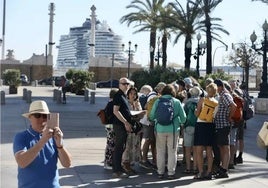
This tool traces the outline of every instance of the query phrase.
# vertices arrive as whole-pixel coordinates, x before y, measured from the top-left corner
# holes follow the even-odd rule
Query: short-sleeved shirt
[[[59,181],[59,177],[57,167],[58,153],[55,142],[52,137],[45,145],[34,160],[25,168],[18,167],[18,187],[21,188],[27,187],[28,188],[60,188]],[[15,135],[13,146],[13,150],[14,154],[22,150],[26,151],[33,147],[39,140],[41,136],[38,132],[34,131],[31,127],[26,130]]]
[[[119,110],[120,112],[123,116],[128,122],[131,122],[131,115],[130,110],[128,105],[128,101],[126,97],[126,96],[123,91],[119,89],[115,95],[113,99],[113,104],[117,106],[119,106]],[[114,117],[113,124],[118,125],[120,125],[124,126],[123,122],[121,122],[115,115]]]
[[[233,102],[233,98],[230,93],[226,92],[227,91],[222,91],[220,94],[220,96],[218,106],[218,110],[215,116],[214,123],[215,121],[216,128],[222,128],[227,127],[232,125],[230,121],[229,123],[230,106]]]

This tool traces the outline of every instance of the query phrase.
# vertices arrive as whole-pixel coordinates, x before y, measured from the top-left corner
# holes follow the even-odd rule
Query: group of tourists
[[[110,99],[105,109],[108,117],[109,115],[109,123],[105,125],[107,133],[107,142],[105,153],[104,168],[113,170],[112,178],[126,178],[137,173],[133,165],[137,164],[144,168],[149,169],[156,170],[158,178],[174,179],[178,161],[178,151],[180,140],[182,140],[183,156],[182,163],[185,163],[185,169],[183,173],[190,175],[192,174],[194,179],[201,180],[210,180],[214,178],[229,178],[229,169],[234,169],[236,164],[244,162],[242,157],[244,146],[243,138],[244,134],[245,120],[243,113],[246,98],[248,98],[248,94],[237,80],[224,81],[220,79],[214,79],[210,78],[206,79],[204,89],[194,78],[189,77],[169,83],[160,82],[154,87],[147,85],[142,86],[139,92],[135,86],[135,83],[124,77],[119,80],[119,88],[110,90]],[[151,153],[151,159],[149,159],[149,150]]]

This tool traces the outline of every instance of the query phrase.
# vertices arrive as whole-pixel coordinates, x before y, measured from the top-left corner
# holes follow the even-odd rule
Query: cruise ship
[[[94,57],[104,57],[111,58],[114,53],[114,60],[122,64],[126,64],[128,60],[127,56],[122,49],[122,37],[114,33],[108,25],[106,21],[101,22],[98,20],[96,21],[95,32],[95,44],[92,44],[91,39],[91,19],[87,18],[85,22],[79,27],[74,27],[70,28],[68,35],[61,35],[58,48],[58,55],[55,67],[53,68],[56,70],[73,68],[78,69],[87,69],[89,66],[91,54],[90,53],[90,48],[94,47]]]

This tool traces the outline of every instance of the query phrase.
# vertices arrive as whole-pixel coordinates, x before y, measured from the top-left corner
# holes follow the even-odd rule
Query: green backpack
[[[195,110],[197,106],[197,102],[192,101],[187,103],[186,102],[184,109],[185,109],[186,117],[186,121],[184,125],[184,127],[191,126],[195,126],[196,122],[197,122],[197,118],[194,112],[195,112]]]

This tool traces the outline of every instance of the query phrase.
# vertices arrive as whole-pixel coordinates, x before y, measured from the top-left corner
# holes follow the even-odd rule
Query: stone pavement
[[[95,104],[90,104],[90,102],[84,100],[84,96],[76,96],[67,92],[67,104],[57,104],[53,99],[53,88],[51,87],[20,87],[17,95],[6,95],[6,104],[1,105],[1,181],[1,187],[6,188],[13,188],[17,187],[17,167],[12,150],[12,140],[16,132],[26,129],[30,123],[20,115],[28,110],[29,104],[22,100],[22,90],[25,88],[32,91],[32,100],[42,99],[47,102],[51,112],[60,112],[60,125],[64,133],[65,140],[64,143],[72,155],[73,160],[71,168],[65,169],[59,163],[60,183],[63,188],[78,187],[180,187],[191,187],[195,188],[210,187],[226,187],[224,188],[241,187],[246,188],[255,186],[259,188],[268,188],[268,164],[265,160],[265,150],[259,149],[256,145],[256,136],[264,121],[268,119],[266,115],[257,115],[252,119],[248,121],[247,129],[245,131],[245,141],[244,164],[236,165],[234,170],[230,170],[229,174],[230,178],[207,181],[199,181],[193,180],[193,175],[187,175],[183,174],[184,166],[178,166],[176,174],[177,179],[171,180],[159,180],[153,171],[142,169],[137,165],[135,168],[138,174],[127,179],[112,179],[110,170],[103,169],[104,150],[106,142],[106,134],[104,129],[96,115],[99,109],[103,108],[107,102],[109,89],[97,89]],[[1,89],[6,90],[2,85]]]

